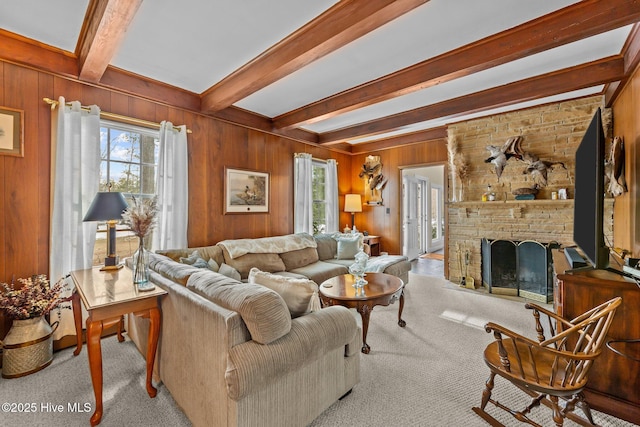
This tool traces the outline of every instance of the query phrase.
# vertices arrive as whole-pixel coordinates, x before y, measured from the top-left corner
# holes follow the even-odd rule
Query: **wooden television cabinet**
[[[562,250],[553,250],[554,279],[554,307],[556,312],[565,318],[573,318],[591,308],[616,296],[622,297],[622,303],[616,313],[607,336],[607,341],[640,339],[640,286],[633,280],[606,270],[580,270],[570,271],[570,267]],[[605,345],[602,354],[596,360],[589,373],[589,380],[584,392],[587,402],[594,409],[640,425],[640,361],[634,359],[640,358],[640,342],[626,344],[611,343],[615,349],[622,351],[623,355],[617,354]]]

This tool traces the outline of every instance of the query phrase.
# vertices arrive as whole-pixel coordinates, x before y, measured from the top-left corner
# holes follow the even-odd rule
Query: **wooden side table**
[[[363,241],[365,243],[369,245],[370,247],[371,252],[370,256],[379,256],[380,254],[380,240],[381,240],[380,236],[374,236],[370,235],[368,236],[364,236]]]
[[[99,424],[103,413],[102,391],[103,381],[102,359],[100,338],[104,327],[108,327],[120,322],[123,315],[129,313],[150,319],[150,326],[146,362],[146,388],[150,397],[155,398],[157,391],[152,384],[152,374],[161,323],[160,314],[160,297],[168,293],[157,286],[153,291],[139,292],[134,285],[130,268],[123,268],[119,270],[102,271],[98,268],[73,271],[71,275],[75,285],[72,300],[72,304],[78,343],[73,355],[78,355],[82,349],[81,300],[88,313],[86,324],[87,330],[86,336],[88,356],[96,404],[95,411],[90,420],[92,426]]]

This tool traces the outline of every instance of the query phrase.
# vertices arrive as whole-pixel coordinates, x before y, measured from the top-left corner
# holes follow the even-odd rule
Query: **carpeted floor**
[[[490,320],[520,331],[531,330],[530,311],[522,309],[523,301],[514,298],[508,299],[462,288],[441,278],[411,273],[403,317],[407,324],[404,329],[397,326],[397,304],[386,307],[377,307],[372,311],[368,339],[372,353],[361,356],[361,381],[349,396],[331,406],[312,423],[310,427],[331,426],[488,426],[470,408],[478,404],[488,372],[482,360],[482,351],[492,337],[483,330],[483,325]],[[36,403],[36,413],[20,413],[2,412],[0,426],[86,426],[93,409],[93,397],[85,347],[83,353],[75,358],[70,348],[56,353],[53,364],[40,372],[20,379],[0,379],[0,403]],[[186,426],[190,425],[165,388],[160,385],[156,399],[149,399],[144,388],[145,369],[143,360],[131,342],[119,343],[112,337],[103,340],[104,382],[104,414],[101,426]],[[516,402],[527,404],[529,399],[498,378],[494,394],[498,401],[511,405]],[[605,427],[633,425],[594,411],[596,424]],[[536,408],[532,417],[544,426],[553,425],[548,407]],[[521,425],[508,415],[490,406],[489,411],[508,426]],[[82,408],[86,402],[92,407],[89,413],[71,413],[69,405],[76,403]],[[62,412],[52,412],[48,403],[64,406]],[[566,421],[565,426],[576,426],[574,422]]]

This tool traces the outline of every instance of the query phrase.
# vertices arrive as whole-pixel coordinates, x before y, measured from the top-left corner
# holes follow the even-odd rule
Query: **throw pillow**
[[[215,272],[218,272],[220,268],[219,264],[212,258],[208,260],[209,269],[210,269]]]
[[[221,306],[239,313],[251,335],[252,340],[261,344],[268,344],[288,334],[291,329],[291,318],[287,307],[283,299],[275,292],[265,287],[254,284],[236,282],[206,270],[202,270],[192,274],[187,283],[187,287],[193,291]]]
[[[314,282],[308,279],[285,277],[261,271],[256,268],[252,268],[248,276],[249,282],[264,286],[278,293],[284,300],[290,312],[292,319],[320,309],[320,303],[318,293],[318,285]]]
[[[362,249],[363,245],[362,239],[362,235],[358,234],[351,235],[347,234],[342,234],[334,236],[337,241],[337,259],[354,259],[355,255]]]
[[[198,251],[194,250],[188,257],[180,257],[179,259],[181,263],[185,264],[192,265],[199,259],[201,259],[201,257]]]
[[[241,276],[239,272],[234,268],[230,266],[227,264],[223,263],[219,268],[218,273],[222,274],[228,277],[236,280],[241,281]]]

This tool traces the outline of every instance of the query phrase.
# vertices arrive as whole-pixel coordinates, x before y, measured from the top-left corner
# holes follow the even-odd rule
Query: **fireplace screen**
[[[547,303],[553,301],[553,281],[551,249],[552,245],[529,240],[525,241],[493,240],[484,238],[481,243],[482,271],[483,284],[493,293],[513,295],[517,295],[538,301]]]

